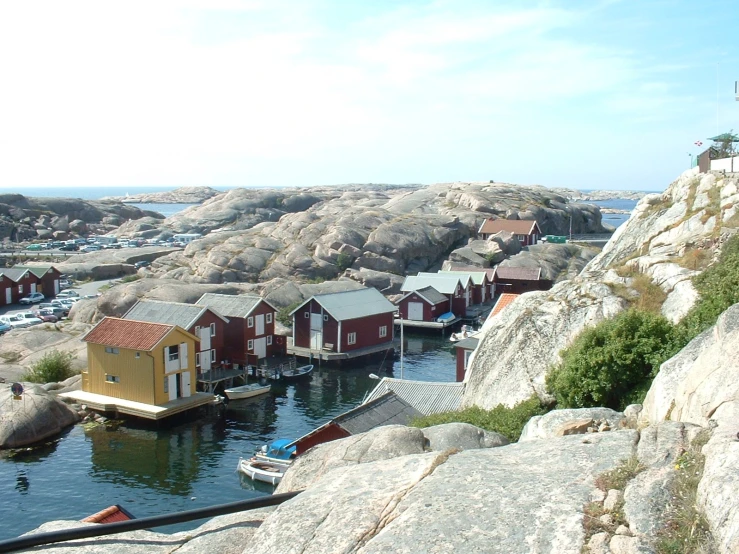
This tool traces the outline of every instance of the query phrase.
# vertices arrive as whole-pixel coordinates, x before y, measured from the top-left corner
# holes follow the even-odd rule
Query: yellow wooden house
[[[146,322],[106,317],[95,326],[83,339],[87,343],[88,357],[88,369],[82,372],[82,391],[78,391],[75,398],[95,409],[125,413],[155,419],[167,416],[212,401],[214,395],[196,392],[196,376],[195,355],[199,338],[176,325]]]

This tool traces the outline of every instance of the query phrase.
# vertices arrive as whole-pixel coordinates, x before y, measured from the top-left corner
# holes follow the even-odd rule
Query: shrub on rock
[[[39,361],[32,365],[27,373],[23,377],[25,381],[36,383],[62,382],[75,374],[72,365],[74,355],[70,352],[61,352],[57,350],[52,350],[43,356]]]

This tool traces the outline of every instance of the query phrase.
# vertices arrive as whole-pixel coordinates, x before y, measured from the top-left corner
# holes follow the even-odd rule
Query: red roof
[[[479,234],[494,234],[502,231],[506,231],[515,234],[529,235],[535,232],[541,233],[536,220],[518,220],[496,219],[489,218],[484,221],[479,230]]]
[[[109,346],[137,350],[150,351],[168,334],[174,329],[175,325],[160,324],[109,317],[105,317],[82,339],[87,342]]]
[[[541,279],[541,268],[511,267],[507,267],[497,266],[495,270],[495,280],[503,279],[538,281]]]
[[[511,293],[503,293],[499,298],[490,314],[489,314],[488,318],[492,317],[500,312],[507,306],[513,302],[519,295]]]

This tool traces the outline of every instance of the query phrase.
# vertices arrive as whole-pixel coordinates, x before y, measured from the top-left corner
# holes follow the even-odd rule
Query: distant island
[[[133,195],[105,197],[101,200],[114,201],[119,201],[125,203],[145,204],[148,203],[171,204],[199,204],[213,197],[225,193],[209,187],[199,186],[188,186],[166,191],[137,194]]]

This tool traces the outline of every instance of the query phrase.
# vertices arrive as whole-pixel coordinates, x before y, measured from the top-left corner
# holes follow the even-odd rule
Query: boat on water
[[[273,379],[285,381],[293,381],[310,375],[314,366],[311,364],[306,365],[294,368],[287,368],[276,371],[272,376]]]
[[[255,457],[248,459],[240,458],[237,469],[252,479],[275,485],[279,484],[282,478],[290,465],[290,461],[269,461]]]
[[[456,333],[452,333],[450,337],[450,342],[458,342],[467,338],[475,337],[480,334],[480,330],[474,330],[470,327],[466,325],[463,325],[460,331]]]
[[[270,392],[271,388],[271,384],[264,385],[257,383],[252,383],[223,390],[229,400],[233,400],[244,399],[253,397]]]

